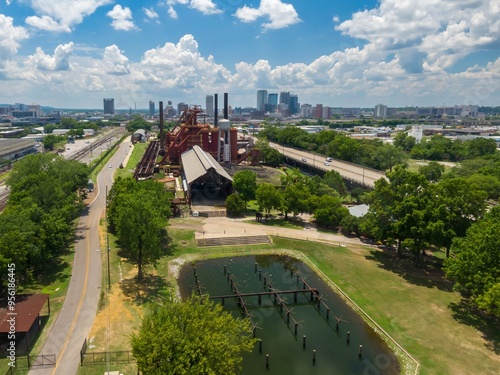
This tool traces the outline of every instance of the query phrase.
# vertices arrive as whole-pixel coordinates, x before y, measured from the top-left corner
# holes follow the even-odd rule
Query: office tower
[[[375,106],[374,115],[376,117],[386,117],[387,115],[387,106],[382,104],[378,104]]]
[[[179,116],[183,115],[181,114],[188,109],[188,104],[181,102],[180,103],[179,102],[177,106],[178,108],[178,112],[176,112],[180,115]]]
[[[289,108],[290,100],[290,92],[282,92],[280,93],[279,104],[286,104]]]
[[[291,94],[289,98],[289,109],[290,115],[293,115],[299,113],[300,108],[299,106],[298,97],[299,96]]]
[[[206,98],[206,108],[205,110],[208,116],[213,117],[214,115],[214,96],[212,95],[207,95]]]
[[[257,93],[257,110],[259,111],[263,111],[265,110],[265,106],[268,102],[268,94],[267,90],[258,90]]]
[[[115,113],[114,103],[114,99],[112,98],[105,98],[103,99],[103,103],[104,115],[109,114],[111,115]]]
[[[320,119],[322,118],[323,114],[323,108],[322,104],[316,104],[316,105],[313,111],[313,118]]]
[[[150,117],[154,117],[155,113],[155,105],[154,101],[150,100],[149,103],[149,115]]]
[[[272,105],[277,106],[278,102],[278,94],[274,93],[270,93],[269,95],[268,93],[268,103]]]

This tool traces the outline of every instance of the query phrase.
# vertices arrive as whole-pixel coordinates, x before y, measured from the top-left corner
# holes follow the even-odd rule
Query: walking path
[[[318,231],[316,227],[308,221],[306,221],[304,229],[294,229],[268,225],[255,222],[251,222],[252,218],[235,219],[226,217],[208,217],[203,220],[201,228],[197,228],[195,235],[196,239],[224,237],[246,236],[253,235],[266,235],[283,237],[311,241],[326,242],[343,246],[347,244],[364,245],[371,245],[355,237],[350,238],[343,235]],[[303,220],[309,219],[309,215],[302,215]]]

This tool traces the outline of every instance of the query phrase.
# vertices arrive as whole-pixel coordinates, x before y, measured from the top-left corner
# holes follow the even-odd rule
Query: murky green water
[[[276,291],[304,289],[303,279],[311,288],[317,288],[324,304],[311,299],[311,293],[297,293],[295,303],[294,294],[280,295],[286,305],[280,307],[279,298],[276,305],[274,295],[262,295],[260,306],[257,296],[244,297],[245,304],[251,316],[252,321],[257,325],[256,336],[262,340],[262,353],[258,343],[252,353],[245,355],[242,374],[299,375],[315,374],[319,375],[380,374],[394,375],[401,373],[397,359],[388,347],[372,329],[306,265],[294,259],[283,256],[267,255],[263,256],[246,256],[199,261],[195,263],[197,276],[203,291],[211,296],[232,295],[231,284],[224,269],[230,274],[240,293],[269,292],[269,281]],[[179,279],[180,292],[183,298],[189,296],[196,287],[193,265],[189,264],[183,267]],[[242,309],[238,306],[236,298],[231,297],[224,300],[224,306],[236,316],[242,317]],[[266,366],[266,354],[269,355],[269,367]],[[362,345],[362,356],[359,356],[359,346]],[[294,322],[298,323],[296,336]],[[337,319],[341,320],[337,330]],[[327,308],[330,309],[327,320]],[[264,277],[267,282],[264,288]],[[347,339],[349,331],[349,343]]]

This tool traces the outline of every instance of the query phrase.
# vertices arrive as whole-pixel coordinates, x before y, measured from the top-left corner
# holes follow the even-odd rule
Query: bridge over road
[[[324,171],[335,170],[345,179],[366,187],[373,188],[375,182],[381,178],[386,178],[385,173],[380,171],[352,163],[335,159],[327,163],[330,165],[325,165],[326,156],[281,145],[277,143],[269,142],[269,145],[277,150],[288,158],[308,166]]]

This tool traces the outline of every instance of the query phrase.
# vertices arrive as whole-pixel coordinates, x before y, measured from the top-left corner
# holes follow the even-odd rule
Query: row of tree
[[[170,239],[167,231],[168,219],[172,214],[170,207],[172,198],[171,194],[166,191],[161,183],[150,180],[137,182],[134,178],[119,178],[114,183],[108,196],[108,202],[107,217],[109,230],[116,235],[121,257],[138,266],[138,281],[143,280],[143,269],[145,265],[151,264],[155,265],[161,257],[168,254],[170,250]]]
[[[417,144],[415,138],[404,132],[397,134],[392,145],[385,143],[380,139],[355,139],[345,134],[333,131],[325,131],[311,134],[296,126],[274,127],[268,126],[258,134],[260,138],[318,153],[334,158],[355,163],[380,170],[391,170],[397,164],[405,163],[409,157],[416,159],[462,161],[495,154],[496,150],[496,143],[493,139],[477,138],[467,141],[457,140],[453,141],[441,135],[435,135]]]
[[[10,194],[8,204],[0,216],[0,262],[5,270],[8,263],[15,263],[17,283],[20,287],[25,286],[37,278],[45,276],[58,257],[71,246],[75,231],[74,220],[82,209],[85,197],[89,171],[87,166],[77,161],[70,161],[51,154],[37,154],[27,156],[15,164],[6,183],[10,188]],[[2,278],[2,286],[5,287],[6,278]]]
[[[301,174],[299,170],[288,170],[281,178],[281,182],[278,187],[268,183],[256,183],[256,174],[250,170],[238,171],[233,178],[233,187],[236,192],[227,197],[226,208],[230,214],[235,215],[242,213],[246,209],[247,203],[250,199],[256,199],[259,206],[259,210],[268,214],[273,210],[277,210],[287,218],[291,214],[295,216],[302,213],[309,213],[314,215],[315,219],[319,224],[330,227],[335,227],[339,225],[344,217],[348,216],[348,211],[342,204],[341,196],[347,195],[347,190],[340,174],[335,171],[328,171],[323,178],[318,176],[310,177]]]

